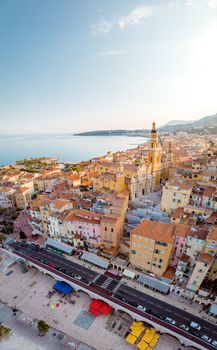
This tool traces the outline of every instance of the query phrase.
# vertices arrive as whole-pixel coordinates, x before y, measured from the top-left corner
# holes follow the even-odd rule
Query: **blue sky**
[[[131,128],[149,128],[153,119],[160,125],[172,119],[194,119],[217,112],[216,84],[217,80],[217,0],[0,0],[0,133],[70,132],[100,129]]]

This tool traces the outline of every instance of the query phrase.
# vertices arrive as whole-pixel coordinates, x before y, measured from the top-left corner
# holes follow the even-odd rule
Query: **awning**
[[[170,288],[170,286],[166,283],[159,280],[153,277],[146,275],[141,274],[138,279],[138,282],[153,289],[155,289],[165,294],[167,294]]]
[[[91,303],[88,311],[93,314],[93,315],[98,316],[102,314],[107,315],[111,313],[113,309],[112,308],[112,307],[103,301],[98,299],[93,299],[93,301]]]
[[[212,315],[217,315],[217,304],[212,304],[214,305],[211,305],[209,313],[214,314]]]
[[[123,275],[132,279],[134,279],[136,275],[133,271],[126,269],[124,269],[123,274]]]
[[[73,291],[73,287],[71,287],[68,283],[61,281],[57,281],[54,285],[53,287],[54,289],[59,291],[63,293],[64,294],[68,294],[72,292]]]
[[[71,246],[56,240],[49,238],[48,239],[45,243],[46,247],[49,246],[62,251],[68,254],[71,254],[73,250],[73,246],[72,248]]]
[[[81,259],[91,263],[97,266],[101,267],[105,269],[107,269],[109,265],[109,261],[106,260],[106,259],[99,257],[95,255],[90,254],[86,252],[84,252],[80,258]]]

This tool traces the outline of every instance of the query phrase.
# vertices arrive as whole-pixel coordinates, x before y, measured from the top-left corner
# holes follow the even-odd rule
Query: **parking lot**
[[[4,302],[22,311],[30,317],[44,320],[51,326],[68,335],[78,341],[85,343],[95,349],[112,350],[129,350],[133,348],[131,345],[126,344],[123,331],[121,335],[116,329],[110,329],[108,322],[108,316],[103,316],[97,317],[91,320],[87,320],[87,313],[90,302],[89,296],[83,292],[79,292],[68,297],[62,297],[59,293],[54,293],[50,298],[49,293],[52,289],[54,281],[51,277],[42,275],[40,272],[33,268],[26,273],[21,273],[17,264],[7,269],[4,273],[0,272],[1,289],[0,290],[0,299]],[[181,348],[180,343],[175,339],[164,334],[155,348],[157,350],[176,350]],[[29,345],[21,348],[25,350],[41,350],[33,345],[32,349]],[[17,350],[22,347],[13,347],[9,349]],[[124,326],[127,331],[126,321]],[[16,336],[12,335],[11,339]],[[20,337],[22,335],[16,334]]]

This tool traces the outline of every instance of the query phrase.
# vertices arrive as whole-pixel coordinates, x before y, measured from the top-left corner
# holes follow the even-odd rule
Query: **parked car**
[[[54,264],[52,263],[50,263],[47,265],[55,269],[58,267]]]
[[[176,325],[176,321],[170,318],[171,317],[167,317],[166,316],[165,321],[173,325]]]
[[[142,311],[146,311],[146,307],[141,305],[139,305],[138,304],[137,309]]]
[[[192,321],[190,324],[190,327],[194,328],[192,329],[200,330],[201,328],[201,326],[197,323]]]
[[[81,276],[76,274],[74,276],[75,279],[80,280],[81,280]]]
[[[180,328],[186,331],[189,331],[189,327],[187,325],[183,324],[179,324],[179,328]]]
[[[214,342],[213,340],[211,344],[215,347],[217,348],[217,340],[214,340]]]
[[[134,307],[137,307],[137,303],[133,301],[126,300],[126,303]]]
[[[207,342],[210,343],[211,343],[211,339],[207,336],[206,335],[202,335],[201,338],[202,339]]]

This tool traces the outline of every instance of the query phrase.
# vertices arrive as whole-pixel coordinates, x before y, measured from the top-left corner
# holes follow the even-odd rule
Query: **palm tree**
[[[45,335],[48,331],[50,327],[45,321],[41,320],[39,320],[37,326],[38,330],[40,335]]]

